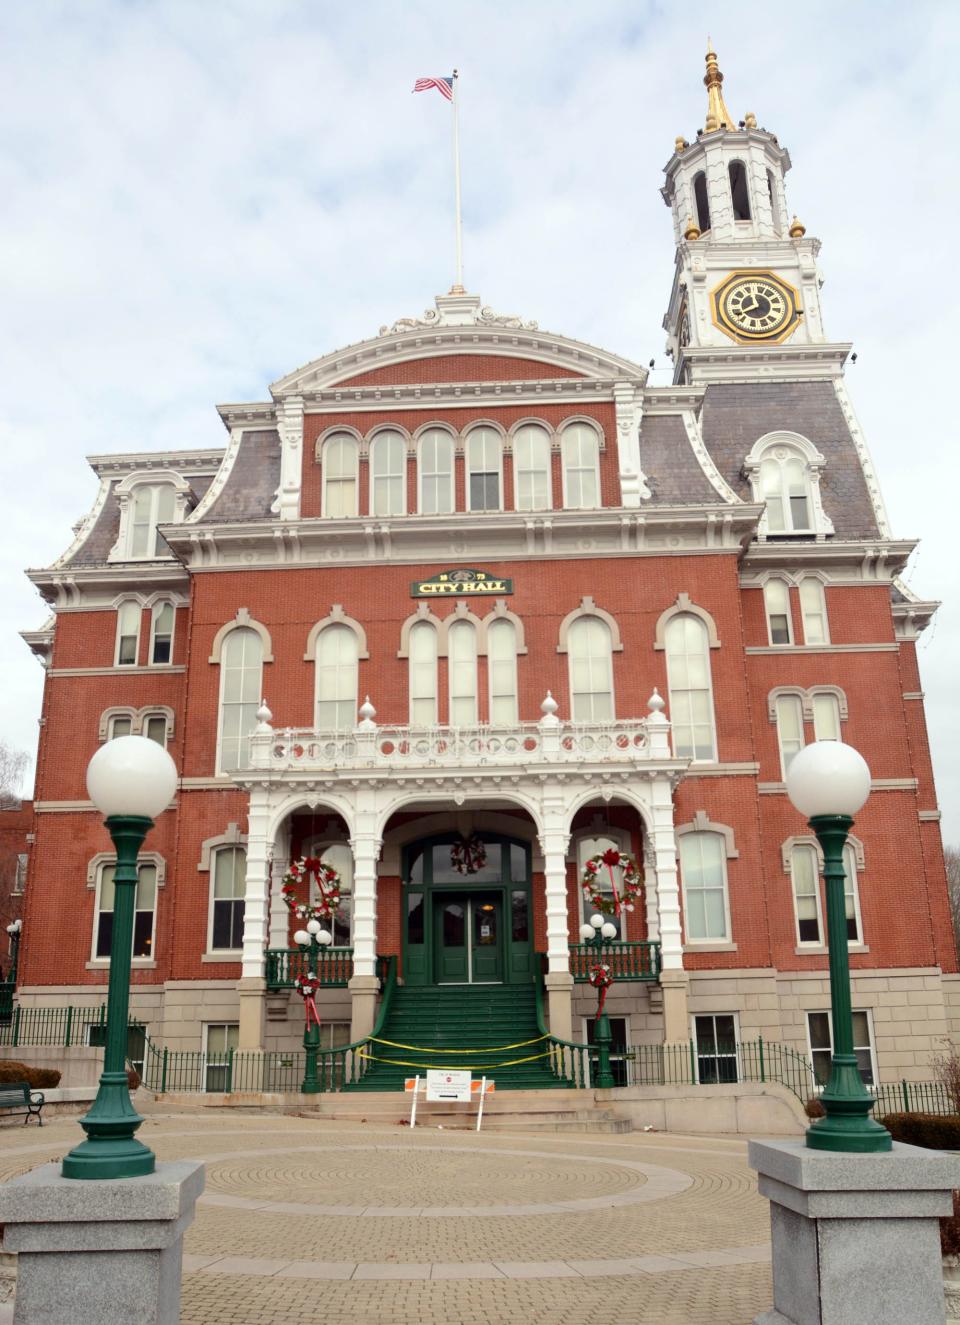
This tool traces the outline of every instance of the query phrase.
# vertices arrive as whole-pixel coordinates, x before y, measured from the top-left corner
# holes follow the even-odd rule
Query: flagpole
[[[459,72],[454,68],[452,77],[453,85],[453,126],[455,185],[455,221],[456,243],[456,277],[455,290],[460,292],[463,288],[462,243],[461,198],[461,185],[458,98],[457,93]]]

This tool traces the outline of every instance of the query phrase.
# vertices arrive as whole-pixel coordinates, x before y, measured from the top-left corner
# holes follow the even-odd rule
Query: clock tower
[[[661,194],[672,211],[676,245],[675,277],[664,325],[668,334],[667,351],[674,363],[675,382],[695,385],[719,381],[774,380],[835,376],[839,371],[849,346],[830,344],[825,334],[820,305],[819,240],[807,236],[803,224],[788,211],[784,180],[791,159],[774,134],[759,126],[751,111],[737,122],[729,112],[723,94],[723,77],[712,47],[706,54],[707,115],[693,142],[678,135],[673,156],[665,167],[666,181]]]

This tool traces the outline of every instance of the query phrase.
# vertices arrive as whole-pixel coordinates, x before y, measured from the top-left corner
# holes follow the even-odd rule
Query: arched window
[[[245,900],[246,854],[242,847],[228,846],[216,850],[213,854],[210,872],[211,890],[208,951],[238,951],[242,949]]]
[[[358,515],[358,475],[359,451],[356,439],[348,434],[335,434],[324,442],[322,457],[322,515],[332,517],[349,517]]]
[[[172,662],[172,646],[175,618],[175,609],[171,602],[159,602],[154,604],[151,616],[151,630],[149,660],[151,665],[165,665]]]
[[[141,859],[138,863],[138,878],[134,901],[134,917],[131,954],[133,959],[148,959],[154,956],[154,940],[158,877],[158,865]],[[111,954],[115,905],[115,862],[104,862],[98,870],[92,955],[93,960],[109,959]]]
[[[601,618],[592,616],[581,616],[571,623],[567,638],[571,699],[571,716],[574,721],[599,722],[611,720],[614,716],[612,670],[612,645],[609,627]]]
[[[561,450],[563,466],[564,506],[568,509],[596,509],[600,503],[599,467],[599,444],[596,432],[588,426],[576,424],[564,430],[561,440]]]
[[[821,581],[814,576],[806,576],[799,583],[799,595],[804,635],[804,643],[808,645],[824,644],[829,642],[829,636],[824,587]]]
[[[698,172],[694,178],[694,196],[697,215],[697,221],[698,227],[702,233],[710,230],[711,222],[705,172]]]
[[[232,772],[246,765],[248,761],[247,741],[256,724],[256,713],[261,699],[263,647],[260,635],[250,627],[238,627],[227,634],[223,642],[220,658],[221,673],[218,766],[219,772]]]
[[[117,629],[115,666],[136,666],[138,662],[139,642],[142,609],[140,603],[134,600],[128,599],[119,604],[117,615]]]
[[[676,756],[708,761],[716,759],[716,749],[707,627],[701,619],[691,613],[679,613],[669,618],[664,631],[674,750]]]
[[[430,429],[421,436],[419,444],[419,509],[421,514],[437,514],[453,512],[454,505],[453,439],[448,433],[440,429]]]
[[[748,183],[746,169],[744,163],[738,159],[729,163],[728,170],[732,202],[735,221],[750,221],[751,215]]]
[[[775,701],[776,722],[781,761],[782,772],[784,779],[794,757],[805,745],[802,698],[796,694],[779,694]]]
[[[823,930],[819,878],[819,865],[816,847],[811,843],[794,843],[790,855],[790,864],[797,931],[798,945],[821,945],[823,941]]]
[[[787,446],[776,447],[776,454],[767,454],[760,463],[759,472],[760,497],[766,504],[767,528],[769,533],[813,532],[812,502],[807,460],[796,450]]]
[[[490,428],[475,428],[469,434],[467,440],[467,492],[468,510],[475,511],[501,509],[501,483],[502,449],[500,435]]]
[[[544,429],[536,426],[525,426],[515,433],[513,445],[514,487],[515,509],[520,510],[537,510],[550,509],[552,505],[550,437]]]
[[[166,714],[162,713],[145,714],[143,719],[142,734],[165,748],[167,743],[168,731],[168,722]]]
[[[133,728],[133,718],[128,714],[117,714],[109,719],[108,726],[108,735],[107,739],[111,740],[123,736],[132,734]]]
[[[429,622],[417,622],[410,630],[408,647],[409,657],[409,692],[410,723],[416,726],[431,726],[437,723],[437,637],[435,628]]]
[[[175,491],[171,483],[156,484],[138,484],[132,493],[128,540],[128,553],[131,558],[153,559],[162,553],[163,542],[157,530],[157,525],[174,521]]]
[[[358,644],[355,632],[346,625],[332,625],[321,630],[316,643],[316,726],[322,730],[345,730],[355,726],[357,719]]]
[[[612,849],[623,852],[630,850],[621,839],[603,835],[583,836],[577,840],[577,879],[583,878],[587,861]],[[618,932],[617,939],[626,941],[628,937],[628,925],[629,913],[622,909],[620,915],[612,914],[604,914],[604,920],[615,925]],[[595,877],[595,885],[600,892],[612,899],[612,889],[608,871],[602,867]],[[582,923],[589,923],[591,916],[597,912],[588,897],[582,897]]]
[[[768,169],[766,173],[768,193],[771,215],[774,228],[778,232],[782,231],[782,218],[779,201],[776,190],[772,171]]]
[[[392,431],[375,434],[371,443],[370,458],[371,488],[371,515],[384,517],[404,514],[406,509],[406,442],[402,434]]]
[[[857,876],[858,865],[857,848],[853,842],[848,841],[844,846],[843,857],[845,876],[845,912],[848,943],[863,943]]]
[[[686,832],[679,837],[679,848],[684,911],[684,928],[686,943],[730,941],[730,932],[726,864],[726,843],[722,834],[714,832]]]
[[[332,922],[326,926],[333,933],[334,947],[348,947],[352,944],[353,854],[347,843],[334,843],[322,846],[310,843],[310,855],[319,854],[320,860],[335,869],[340,877],[340,903]],[[315,880],[311,879],[310,888],[310,902],[315,905],[320,899]]]
[[[448,636],[449,722],[455,726],[475,725],[477,721],[477,644],[475,627],[469,621],[458,621],[451,625]]]
[[[773,578],[766,582],[763,588],[769,643],[775,645],[793,643],[791,613],[789,595],[789,587],[783,579]]]
[[[839,697],[831,691],[813,691],[812,698],[814,733],[815,740],[841,740],[840,726],[841,716]]]
[[[489,676],[489,722],[495,725],[515,725],[518,720],[517,685],[517,646],[516,631],[512,622],[507,620],[496,620],[490,624],[487,635],[488,672]]]

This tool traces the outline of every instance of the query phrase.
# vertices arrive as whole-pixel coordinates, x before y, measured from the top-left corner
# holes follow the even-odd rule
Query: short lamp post
[[[597,1049],[597,1074],[596,1085],[598,1089],[609,1089],[615,1086],[610,1059],[612,1035],[608,1014],[603,1010],[606,988],[600,987],[598,991],[598,1011],[594,1028],[594,1043]],[[588,923],[581,926],[580,936],[584,946],[595,948],[597,965],[599,965],[603,946],[617,937],[617,927],[609,921],[605,922],[602,914],[593,914]]]
[[[18,918],[5,928],[11,940],[11,960],[8,981],[12,986],[16,986],[19,948],[22,929],[22,919]]]
[[[303,1040],[305,1055],[305,1070],[300,1093],[311,1094],[320,1093],[322,1088],[317,1069],[320,1044],[320,1027],[318,1017],[311,1015],[310,1008],[313,1003],[313,994],[305,999],[306,1022]],[[305,928],[295,932],[294,940],[300,947],[309,949],[307,961],[309,975],[318,978],[319,953],[333,943],[333,936],[330,931],[323,929],[319,921],[310,918]]]
[[[169,805],[177,786],[177,772],[172,758],[158,743],[145,737],[129,735],[110,740],[92,757],[87,772],[88,796],[105,817],[105,823],[116,848],[115,895],[110,951],[104,1066],[97,1095],[89,1112],[79,1121],[88,1137],[63,1157],[62,1176],[79,1179],[110,1179],[148,1175],[155,1171],[156,1155],[133,1135],[143,1121],[130,1100],[126,1069],[129,998],[138,852],[156,817]]]
[[[820,1150],[867,1153],[890,1151],[892,1147],[891,1133],[869,1115],[875,1101],[862,1082],[853,1045],[853,1025],[845,899],[844,846],[855,815],[865,803],[870,793],[870,770],[861,755],[853,748],[839,741],[817,741],[801,750],[791,762],[786,779],[787,794],[795,808],[808,819],[823,851],[827,912],[827,926],[833,1041],[830,1079],[820,1098],[826,1114],[811,1125],[806,1134],[806,1146]]]

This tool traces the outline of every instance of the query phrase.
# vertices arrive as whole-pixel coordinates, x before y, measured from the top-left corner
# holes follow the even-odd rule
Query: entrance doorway
[[[441,893],[433,894],[434,935],[434,982],[438,984],[497,984],[503,982],[503,965],[501,951],[501,927],[502,897],[499,891],[464,895]]]

